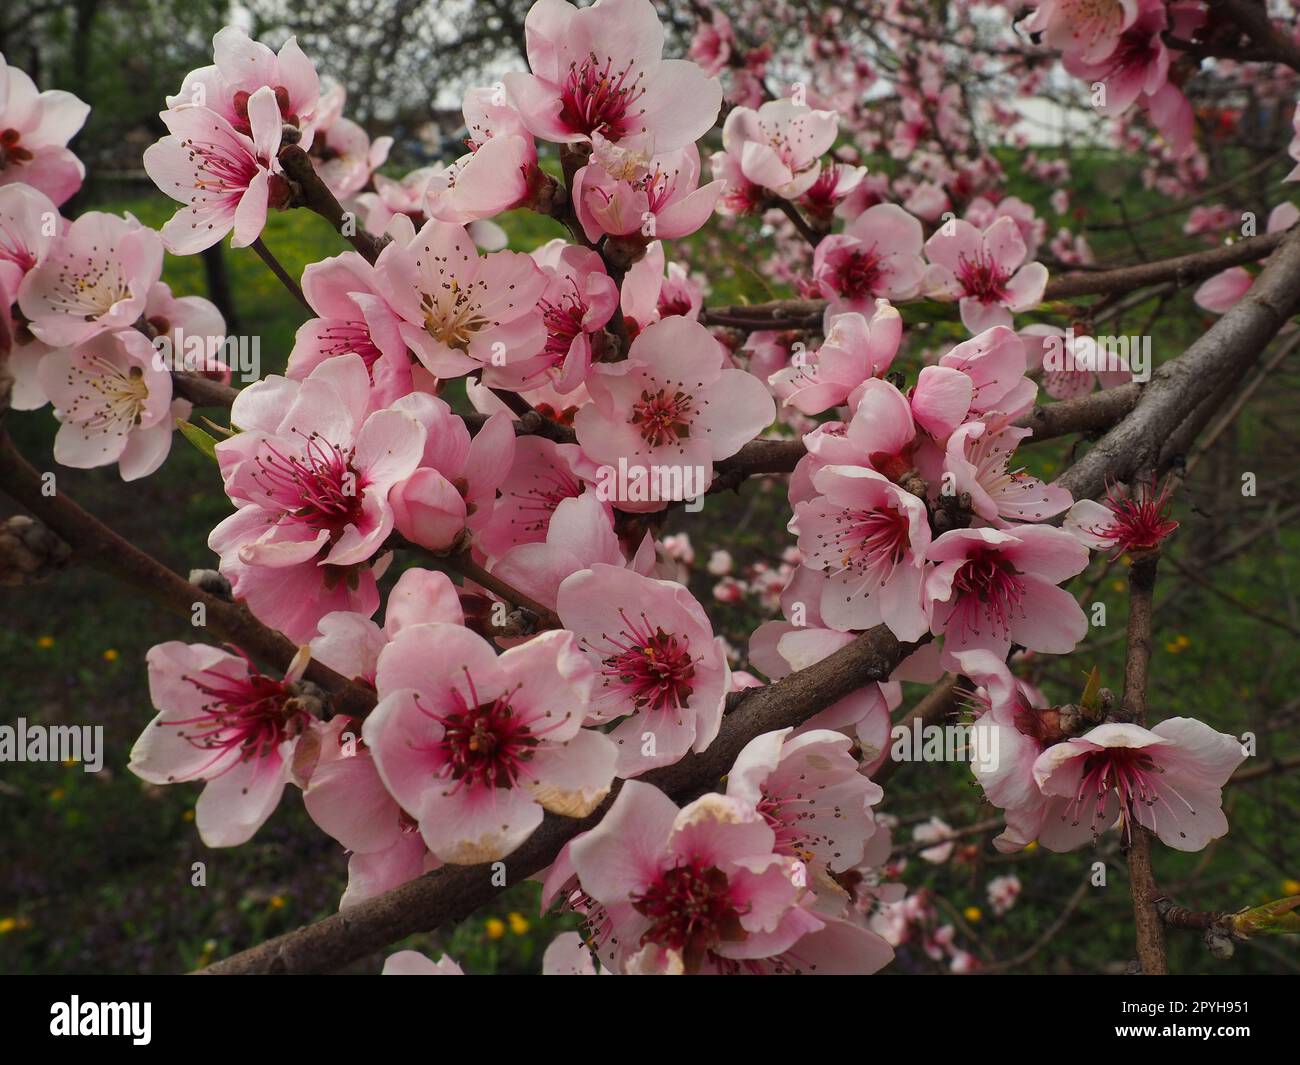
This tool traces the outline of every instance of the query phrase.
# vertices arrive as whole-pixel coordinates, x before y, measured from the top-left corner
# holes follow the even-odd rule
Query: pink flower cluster
[[[1174,530],[1165,493],[1145,485],[1094,503],[1029,474],[1016,457],[1040,388],[1061,399],[1129,380],[1128,370],[1058,368],[1048,351],[1074,352],[1074,333],[1015,321],[1045,299],[1047,222],[1020,198],[999,196],[997,160],[973,151],[942,158],[935,145],[974,138],[959,86],[945,83],[933,50],[900,78],[889,120],[866,120],[856,105],[877,77],[832,31],[840,12],[816,13],[809,63],[838,72],[822,92],[773,99],[765,49],[743,47],[731,19],[709,11],[683,59],[664,59],[665,33],[651,0],[537,1],[523,23],[528,69],[465,93],[466,153],[395,179],[381,173],[392,139],[370,140],[292,37],[276,53],[233,27],[215,35],[213,64],[191,73],[160,115],[168,133],[144,153],[148,176],[181,206],[160,232],[106,213],[60,216],[83,171],[66,146],[87,108],[0,63],[0,350],[18,409],[54,405],[57,461],[76,468],[116,464],[125,480],[156,471],[190,410],[173,371],[230,377],[218,358],[226,323],[207,300],[175,297],[161,279],[163,256],[259,243],[271,211],[303,205],[303,190],[284,169],[298,150],[372,241],[306,266],[299,286],[308,311],[283,370],[239,390],[212,456],[232,510],[207,539],[234,600],[300,650],[283,674],[268,675],[240,650],[168,641],[148,654],[155,717],[132,749],[130,769],[149,783],[204,782],[195,822],[209,847],[248,842],[294,785],[314,822],[348,853],[347,909],[439,866],[497,863],[519,851],[547,818],[602,819],[572,839],[543,873],[543,903],[580,914],[588,934],[555,940],[543,965],[551,973],[861,973],[878,971],[906,941],[958,973],[977,967],[924,890],[908,895],[899,878],[878,783],[904,681],[934,682],[945,669],[973,684],[973,726],[995,736],[998,758],[974,766],[985,796],[1007,815],[998,848],[1075,849],[1115,826],[1143,825],[1174,849],[1197,850],[1226,831],[1219,790],[1242,758],[1239,742],[1187,717],[1145,726],[1114,720],[1066,733],[1059,709],[1009,670],[1014,653],[1071,654],[1089,626],[1067,583],[1099,552],[1148,551]],[[1169,79],[1172,47],[1199,26],[1197,4],[1040,0],[1025,25],[1079,77],[1107,85],[1106,114],[1144,107],[1181,161],[1192,153],[1190,104]],[[662,535],[664,520],[730,483],[718,471],[777,423],[805,446],[788,484],[790,546],[743,568],[722,548],[703,564],[715,600],[772,614],[740,652],[725,641],[690,588],[695,552],[686,533]],[[775,275],[827,306],[797,333],[755,330],[744,340],[710,328],[703,281],[664,244],[697,233],[713,215],[796,222],[805,266]],[[729,700],[823,661],[881,625],[903,646],[902,662],[790,728],[760,733],[741,749],[719,787],[680,805],[661,788],[665,767],[729,746]],[[942,303],[970,338],[918,355],[897,303]],[[493,219],[520,207],[567,220],[569,237],[517,252]],[[374,700],[369,713],[335,713],[306,670],[315,661]],[[936,817],[912,829],[922,862],[961,860],[956,830]],[[1242,297],[1252,276],[1239,266],[1204,283],[1196,302],[1218,313]],[[458,974],[460,967],[403,950],[385,964],[388,974]],[[1000,876],[986,885],[995,914],[1015,905],[1020,881]],[[699,145],[722,115],[724,71],[731,89],[718,152],[702,160]],[[857,164],[870,150],[905,163],[892,181]],[[201,338],[204,360],[181,367],[160,356]],[[1084,259],[1088,249],[1062,227],[1048,250]],[[1040,176],[1060,181],[1067,163],[1034,162]],[[1269,231],[1293,225],[1296,209],[1278,207]]]

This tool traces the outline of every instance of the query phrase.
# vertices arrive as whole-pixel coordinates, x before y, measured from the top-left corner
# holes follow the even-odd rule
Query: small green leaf
[[[1300,894],[1239,911],[1230,918],[1233,932],[1243,938],[1259,935],[1300,934]]]
[[[185,420],[177,418],[176,424],[182,435],[200,452],[216,462],[215,447],[217,440],[198,426]]]
[[[1083,707],[1094,710],[1098,708],[1098,696],[1101,686],[1101,676],[1099,670],[1095,665],[1088,676],[1086,685],[1080,701]]]

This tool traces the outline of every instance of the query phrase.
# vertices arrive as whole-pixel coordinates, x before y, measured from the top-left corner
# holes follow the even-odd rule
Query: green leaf
[[[1295,895],[1241,911],[1230,918],[1234,934],[1244,938],[1257,935],[1300,934],[1300,895]]]
[[[178,418],[176,424],[182,435],[200,452],[213,461],[216,462],[215,447],[217,440],[195,424]]]
[[[1089,709],[1098,709],[1098,696],[1101,686],[1101,676],[1098,667],[1094,666],[1090,673],[1080,701],[1081,705]]]

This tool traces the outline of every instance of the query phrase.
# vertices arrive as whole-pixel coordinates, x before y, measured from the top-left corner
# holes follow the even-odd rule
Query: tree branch
[[[1129,609],[1123,704],[1126,718],[1139,726],[1146,726],[1148,673],[1152,649],[1152,603],[1159,552],[1158,548],[1140,554],[1134,553],[1129,575]],[[1135,819],[1131,810],[1125,813],[1130,836],[1128,851],[1129,880],[1134,910],[1138,959],[1144,975],[1164,975],[1168,973],[1162,920],[1155,904],[1160,895],[1151,865],[1151,833]]]
[[[284,172],[299,186],[295,205],[306,207],[326,220],[334,230],[346,238],[368,262],[374,263],[388,238],[376,238],[360,227],[355,215],[344,211],[336,198],[316,172],[307,153],[296,143],[281,148],[279,160]]]
[[[1252,237],[1204,251],[1107,270],[1066,272],[1052,277],[1045,288],[1044,302],[1093,295],[1111,294],[1167,282],[1186,285],[1227,268],[1262,259],[1280,246],[1290,231]],[[706,308],[700,318],[706,324],[753,331],[794,329],[809,330],[819,328],[827,300],[779,300],[747,305]]]
[[[406,936],[463,918],[498,894],[491,865],[445,866],[388,892],[310,925],[263,943],[201,970],[205,974],[324,972],[334,970]],[[679,799],[714,785],[730,768],[739,752],[755,735],[802,722],[864,684],[884,679],[916,645],[902,645],[881,625],[822,661],[770,685],[733,694],[717,739],[704,751],[638,777]],[[584,820],[570,820],[547,814],[541,827],[518,849],[504,860],[509,885],[525,879],[548,866],[568,840],[597,824],[616,797],[619,782],[599,808]]]
[[[1103,490],[1107,479],[1126,480],[1138,471],[1156,466],[1163,445],[1185,419],[1226,380],[1241,374],[1253,364],[1284,323],[1300,309],[1300,229],[1292,230],[1242,300],[1215,323],[1179,357],[1161,366],[1142,390],[1136,408],[1057,481],[1078,499],[1094,497]]]
[[[41,475],[17,450],[7,432],[0,428],[0,489],[39,519],[73,549],[74,558],[127,583],[150,600],[177,615],[192,618],[195,604],[203,604],[206,618],[202,633],[233,644],[283,672],[288,667],[299,649],[285,636],[263,625],[243,606],[213,595],[192,584],[134,546],[75,503],[62,490],[48,496],[44,494]],[[361,716],[375,704],[374,692],[355,684],[315,660],[308,666],[305,677],[329,694],[333,712]]]

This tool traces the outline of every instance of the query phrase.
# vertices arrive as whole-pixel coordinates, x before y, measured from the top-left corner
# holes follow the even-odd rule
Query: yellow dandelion
[[[18,928],[18,921],[12,917],[0,918],[0,935],[9,934]]]
[[[509,923],[511,932],[517,936],[521,936],[529,932],[530,924],[519,912],[510,912],[507,919]]]
[[[1283,895],[1288,896],[1300,895],[1300,880],[1294,879],[1287,879],[1283,881],[1281,886]]]
[[[1111,589],[1117,592],[1123,592],[1126,588],[1124,581],[1117,579],[1111,582]]]
[[[276,910],[284,908],[287,903],[285,898],[278,894],[270,896],[269,905],[271,909]]]
[[[187,822],[192,822],[195,818],[195,812],[191,809],[187,809],[182,815],[182,819]]]
[[[487,936],[490,940],[498,940],[504,937],[506,931],[506,927],[504,922],[497,918],[493,917],[486,920],[485,925],[485,929]]]
[[[966,921],[970,923],[978,923],[982,918],[982,912],[979,907],[973,905],[966,907],[963,911],[963,915]]]
[[[50,635],[41,635],[36,642],[39,649],[51,649],[55,644],[55,638]]]
[[[120,656],[118,651],[112,647],[103,651],[102,658],[107,662],[114,662],[118,660]]]

